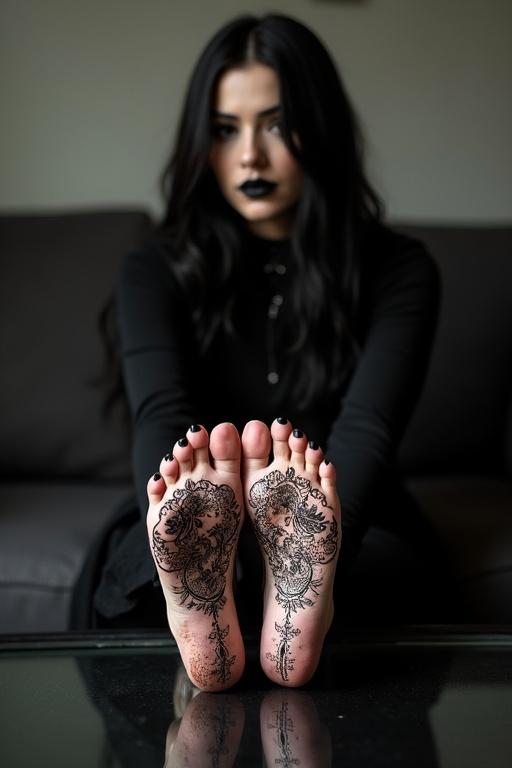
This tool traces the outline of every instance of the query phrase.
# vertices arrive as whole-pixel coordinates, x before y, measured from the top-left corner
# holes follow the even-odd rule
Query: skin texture
[[[152,532],[152,548],[155,561],[160,569],[176,576],[177,580],[173,590],[180,603],[188,609],[202,612],[213,620],[208,638],[215,654],[209,673],[221,684],[229,680],[235,657],[230,655],[225,641],[229,633],[229,626],[219,625],[219,613],[226,603],[225,591],[226,577],[239,527],[241,512],[233,491],[227,484],[219,485],[204,479],[195,482],[188,478],[183,488],[176,488],[169,499],[162,506]]]
[[[323,584],[323,570],[321,566],[328,564],[336,556],[338,548],[338,524],[324,494],[306,478],[296,473],[293,467],[288,467],[285,474],[278,470],[273,470],[251,486],[248,497],[252,512],[256,535],[272,574],[275,590],[275,601],[284,611],[284,622],[274,624],[279,638],[274,651],[266,651],[266,658],[275,664],[274,668],[284,682],[288,682],[296,660],[292,654],[293,640],[302,633],[295,625],[294,615],[314,605]]]
[[[279,124],[280,114],[279,108],[280,100],[278,79],[271,68],[257,62],[241,67],[228,70],[220,79],[215,94],[212,121],[212,142],[210,154],[210,164],[221,192],[232,207],[247,221],[249,228],[254,234],[270,239],[278,239],[288,237],[294,210],[301,193],[303,184],[303,172],[281,137]],[[277,185],[270,195],[258,199],[249,199],[238,188],[244,181],[262,178]]]
[[[200,424],[190,429],[185,438],[175,444],[173,452],[162,459],[160,470],[148,483],[149,506],[147,520],[149,541],[166,601],[170,629],[177,643],[189,678],[200,690],[217,691],[230,687],[240,678],[246,660],[235,607],[232,588],[235,551],[243,516],[243,505],[240,476],[240,440],[236,429],[231,423],[217,425],[210,436]]]
[[[260,662],[266,675],[276,683],[291,687],[303,685],[313,676],[319,661],[325,635],[331,624],[334,610],[333,587],[341,536],[341,511],[336,489],[336,477],[333,465],[324,461],[322,449],[310,446],[303,432],[294,432],[290,421],[283,424],[275,420],[270,431],[263,422],[253,421],[247,424],[242,435],[243,475],[246,508],[260,546],[265,568],[264,612],[260,650]],[[272,449],[273,461],[268,460]]]
[[[264,671],[272,681],[291,687],[305,684],[315,672],[333,613],[333,583],[339,549],[341,516],[333,464],[324,461],[322,451],[301,432],[293,431],[291,423],[274,421],[271,432],[263,422],[249,422],[244,429],[241,446],[237,430],[231,423],[217,425],[210,436],[200,425],[189,430],[186,439],[177,441],[172,454],[163,458],[159,472],[148,481],[149,508],[147,520],[150,543],[167,604],[168,620],[189,678],[199,689],[218,692],[235,684],[243,672],[245,657],[232,590],[235,551],[244,511],[241,477],[245,487],[245,507],[251,518],[265,564],[266,577],[260,659]]]

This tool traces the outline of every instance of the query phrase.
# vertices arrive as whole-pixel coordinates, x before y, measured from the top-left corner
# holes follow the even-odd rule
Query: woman
[[[313,675],[335,608],[341,614],[340,590],[371,520],[397,528],[403,509],[393,467],[396,450],[424,380],[438,309],[438,276],[432,261],[420,244],[390,231],[381,224],[381,206],[364,175],[358,125],[330,56],[310,30],[288,17],[237,17],[214,36],[198,60],[188,88],[174,152],[163,176],[167,209],[155,242],[126,259],[117,294],[125,381],[134,420],[134,466],[140,509],[146,511],[150,546],[165,599],[169,623],[192,682],[206,690],[224,689],[238,680],[244,668],[244,649],[236,611],[252,606],[252,596],[259,585],[255,570],[259,543],[265,575],[260,661],[269,678],[285,685],[301,685]],[[119,547],[114,545],[95,600],[98,613],[111,618],[136,605],[149,607],[146,585],[155,575],[138,527],[125,530]],[[341,536],[337,475],[343,514],[343,546],[335,584]],[[236,603],[232,588],[236,552],[239,556]],[[404,513],[402,528],[415,527]]]

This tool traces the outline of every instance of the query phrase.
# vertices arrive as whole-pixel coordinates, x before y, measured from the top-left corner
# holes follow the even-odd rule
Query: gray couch
[[[0,302],[1,322],[0,357],[3,373],[0,385],[0,407],[2,412],[0,506],[0,632],[59,631],[68,626],[71,590],[92,539],[131,488],[128,429],[121,410],[114,411],[107,420],[102,416],[105,391],[100,382],[106,363],[97,319],[110,296],[122,255],[143,240],[152,225],[147,214],[136,211],[113,211],[75,214],[0,217],[0,255],[1,261]]]
[[[443,284],[443,300],[437,337],[429,373],[423,394],[401,447],[400,460],[411,490],[443,539],[459,579],[467,608],[466,621],[494,623],[512,623],[512,227],[432,227],[401,227],[425,242],[439,265]]]
[[[103,419],[104,390],[98,382],[104,358],[97,321],[112,289],[121,256],[142,241],[152,227],[148,215],[139,211],[105,211],[68,214],[0,217],[0,248],[1,268],[0,405],[2,412],[0,506],[0,631],[4,633],[64,630],[68,627],[71,591],[91,540],[114,512],[118,502],[131,491],[128,429],[121,409]],[[466,600],[463,619],[470,622],[512,623],[512,230],[498,228],[400,227],[425,240],[439,263],[444,285],[444,299],[437,342],[425,391],[404,441],[400,456],[408,485],[440,533],[454,563]]]

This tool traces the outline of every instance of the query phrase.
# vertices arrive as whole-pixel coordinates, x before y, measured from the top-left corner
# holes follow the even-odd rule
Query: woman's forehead
[[[279,105],[280,98],[279,93],[279,82],[273,69],[263,64],[257,63],[252,63],[243,66],[229,69],[223,73],[218,82],[214,97],[213,109],[217,112],[238,116],[247,111],[257,113]]]

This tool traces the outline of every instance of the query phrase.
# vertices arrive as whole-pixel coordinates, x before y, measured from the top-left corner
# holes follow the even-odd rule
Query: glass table
[[[327,644],[319,669],[311,683],[299,690],[280,688],[269,682],[259,670],[257,642],[248,641],[246,671],[240,684],[224,694],[198,693],[187,680],[174,643],[164,634],[70,635],[0,639],[0,765],[10,768],[72,766],[76,768],[170,766],[268,766],[313,768],[328,766],[387,766],[438,766],[442,768],[508,768],[512,763],[512,632],[465,628],[403,628],[394,632],[345,632],[340,642]]]

